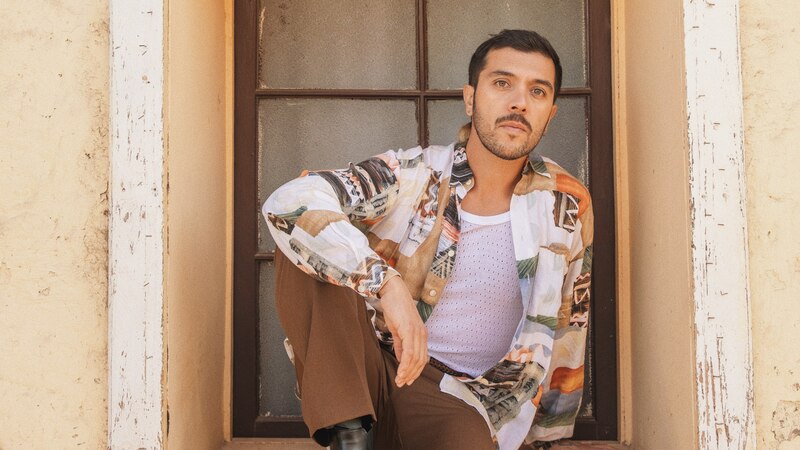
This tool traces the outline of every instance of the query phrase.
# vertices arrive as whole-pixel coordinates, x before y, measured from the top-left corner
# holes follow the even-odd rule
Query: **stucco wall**
[[[798,147],[800,136],[800,59],[800,3],[793,0],[766,2],[758,0],[742,0],[740,17],[743,73],[749,244],[756,425],[758,449],[800,449],[800,350],[796,347],[800,334],[800,320],[798,316],[798,283],[800,279],[800,241],[794,231],[800,221],[800,154]]]
[[[630,437],[635,448],[651,450],[691,449],[697,447],[694,372],[693,307],[691,292],[688,173],[686,123],[686,100],[681,3],[656,0],[628,0],[617,10],[616,25],[625,32],[617,35],[619,56],[616,69],[621,84],[618,90],[618,152],[622,152],[623,181],[617,188],[628,190],[617,195],[628,202],[621,206],[621,227],[629,223],[628,229],[620,229],[621,242],[629,242],[630,247],[620,252],[621,257],[628,258],[629,273],[622,275],[621,294],[629,288],[630,298],[620,304],[623,319],[630,322],[621,325],[621,337],[630,350],[630,362],[623,361],[623,388],[630,382],[631,398],[623,392],[624,406],[623,437]]]
[[[107,349],[107,225],[108,21],[107,1],[66,0],[58,2],[3,0],[0,4],[0,102],[0,254],[0,449],[104,448],[106,444]]]
[[[168,449],[219,449],[223,443],[224,409],[223,377],[225,370],[226,282],[226,247],[228,240],[226,211],[228,194],[226,157],[226,13],[224,3],[212,0],[169,0],[167,9],[168,25],[166,108],[168,190],[166,211],[168,240],[166,257],[167,335],[168,356],[167,371],[167,399],[169,415]]]

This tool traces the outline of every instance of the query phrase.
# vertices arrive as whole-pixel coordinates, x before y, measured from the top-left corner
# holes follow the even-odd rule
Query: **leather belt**
[[[472,379],[473,377],[471,375],[461,372],[455,370],[438,360],[430,356],[429,360],[429,364],[440,371],[446,374],[456,377],[464,377]]]

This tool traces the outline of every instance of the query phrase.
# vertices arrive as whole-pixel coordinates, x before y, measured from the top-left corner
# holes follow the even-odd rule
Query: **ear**
[[[550,124],[552,120],[556,115],[558,107],[556,104],[552,104],[551,111],[548,118],[547,124],[546,124],[544,129],[543,134],[546,134]]]
[[[468,117],[472,117],[473,111],[473,100],[475,89],[472,85],[466,84],[463,88],[463,98],[465,105],[465,112]]]

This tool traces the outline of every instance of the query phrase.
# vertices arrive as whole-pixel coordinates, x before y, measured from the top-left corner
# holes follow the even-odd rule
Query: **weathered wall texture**
[[[0,4],[0,166],[0,372],[0,449],[104,448],[106,444],[107,346],[107,225],[108,21],[107,1],[66,0],[58,2],[3,0]]]
[[[168,356],[167,379],[167,399],[169,414],[168,449],[219,449],[223,441],[223,378],[225,371],[226,255],[227,234],[226,225],[226,84],[225,10],[223,2],[211,0],[170,0],[168,4],[167,91],[167,169],[168,185],[166,210],[168,237],[166,261],[167,333]]]
[[[793,0],[766,2],[758,0],[742,0],[740,14],[744,96],[750,272],[756,425],[758,449],[800,449],[800,352],[797,345],[800,334],[800,320],[798,316],[798,283],[800,279],[800,242],[795,233],[800,220],[800,153],[797,146],[800,139],[800,90],[800,4]]]
[[[691,449],[697,447],[694,374],[693,306],[691,291],[688,173],[688,143],[686,133],[686,98],[684,66],[682,8],[680,2],[666,2],[659,0],[629,0],[624,3],[622,23],[625,38],[621,48],[623,85],[621,89],[625,122],[619,127],[627,167],[629,231],[630,253],[630,327],[631,410],[625,414],[630,419],[631,439],[635,448],[651,450]]]

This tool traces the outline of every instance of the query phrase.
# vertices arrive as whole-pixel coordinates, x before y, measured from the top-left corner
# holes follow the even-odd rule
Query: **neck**
[[[501,195],[510,197],[521,176],[522,170],[527,161],[527,156],[514,160],[505,160],[494,155],[485,147],[477,136],[471,136],[466,146],[466,151],[469,164],[474,176],[475,184],[472,190],[477,190],[483,195]]]
[[[472,136],[467,143],[466,150],[468,161],[474,177],[474,185],[468,192],[461,204],[462,208],[468,212],[480,215],[493,215],[508,211],[512,194],[516,185],[520,178],[523,167],[527,160],[527,156],[514,160],[505,160],[496,156],[486,149],[477,136]]]

